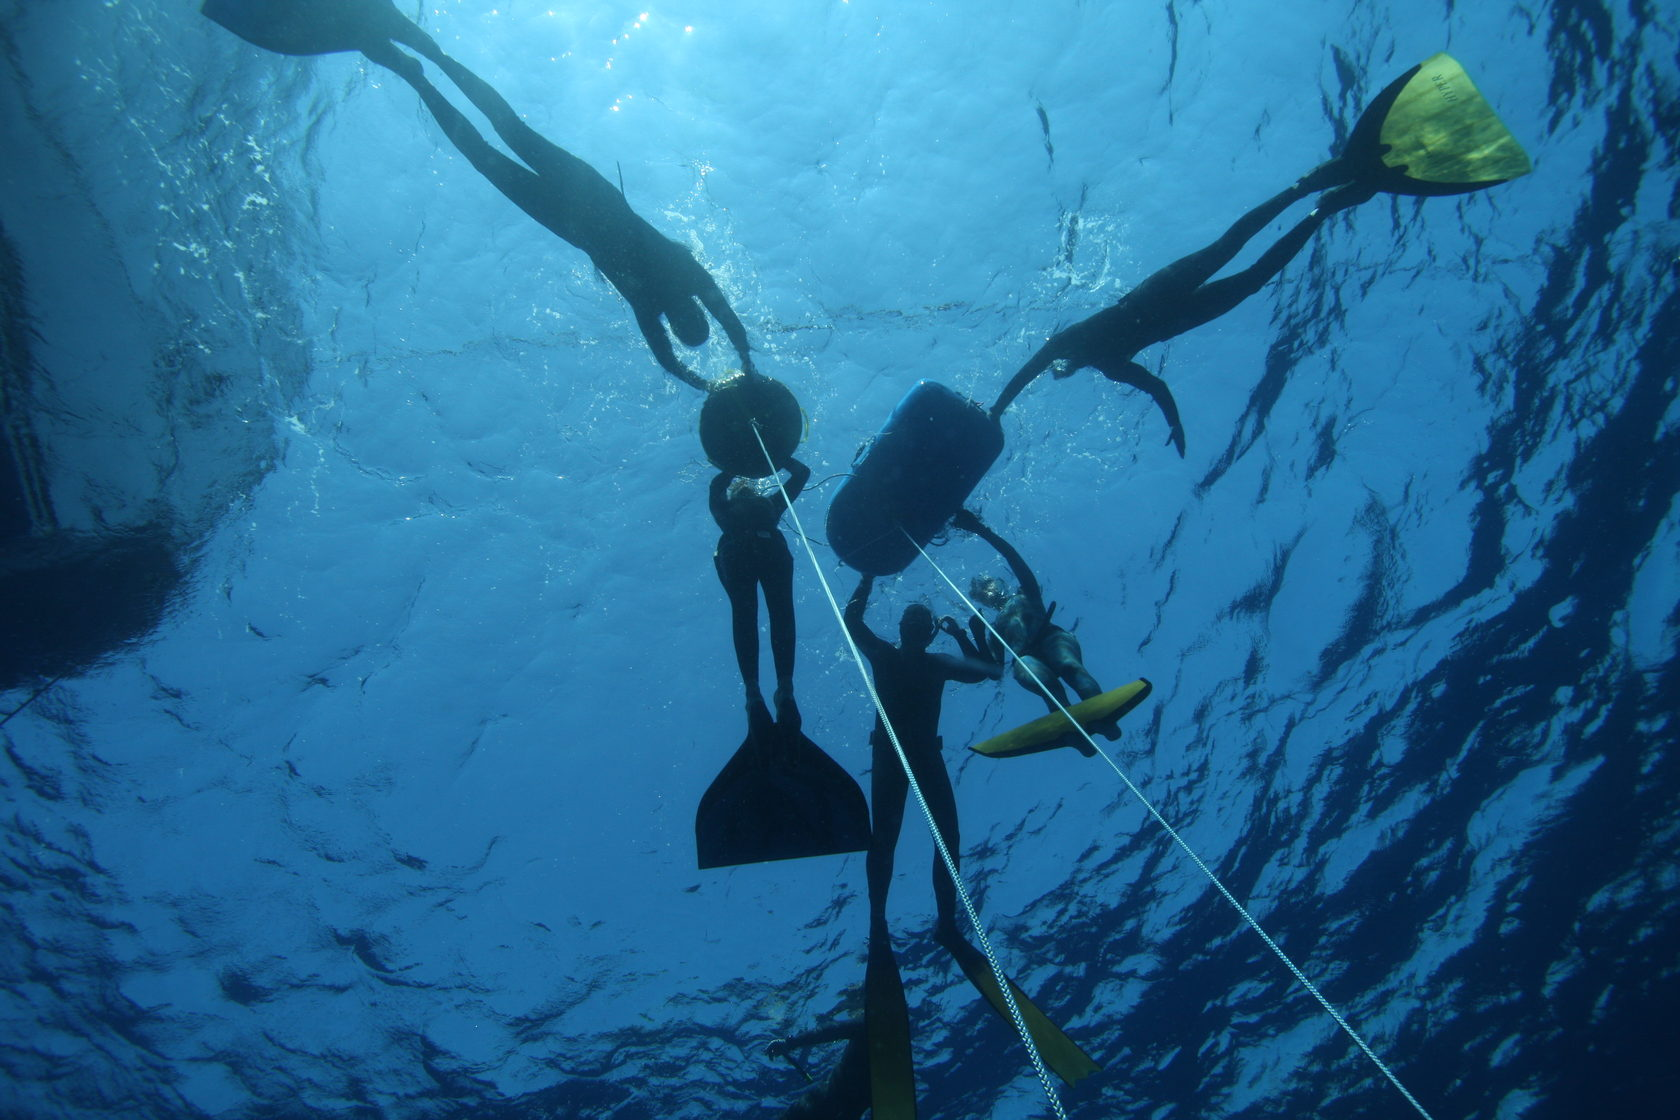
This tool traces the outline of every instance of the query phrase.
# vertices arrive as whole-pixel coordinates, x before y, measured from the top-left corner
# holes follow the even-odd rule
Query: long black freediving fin
[[[1008,981],[1010,991],[1034,1044],[1044,1064],[1070,1085],[1102,1068],[1040,1010],[1013,981]],[[956,959],[965,976],[1000,1016],[1013,1025],[1009,1009],[987,958],[964,939],[954,936],[941,941]]]
[[[760,732],[774,740],[760,745],[750,733],[701,798],[695,821],[697,860],[701,869],[860,851],[869,847],[870,829],[867,802],[857,780],[798,730],[775,728]]]
[[[914,1075],[908,1009],[889,935],[884,926],[874,925],[870,933],[865,980],[865,1021],[871,1089],[871,1120],[915,1120],[916,1110]]]
[[[1358,181],[1390,193],[1431,196],[1465,193],[1493,186],[1529,173],[1533,169],[1529,157],[1456,60],[1442,52],[1399,76],[1365,109],[1351,136],[1343,157],[1355,167]]]
[[[253,45],[282,54],[302,56],[361,50],[389,40],[405,41],[414,25],[399,12],[392,0],[203,0],[200,13]]]

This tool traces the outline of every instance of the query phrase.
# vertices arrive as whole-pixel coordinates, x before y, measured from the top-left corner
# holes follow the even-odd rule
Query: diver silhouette
[[[913,603],[902,612],[898,646],[873,633],[864,618],[875,577],[864,574],[842,614],[849,633],[870,664],[881,703],[946,848],[955,862],[960,849],[957,807],[938,732],[945,683],[973,683],[1001,677],[1001,665],[987,657],[950,617],[936,621],[927,606]],[[914,1116],[914,1079],[907,1008],[887,920],[887,900],[910,781],[879,715],[870,736],[872,833],[867,859],[870,923],[865,986],[865,1017],[874,1115],[886,1118]],[[935,940],[955,958],[962,972],[1001,1017],[1012,1022],[1009,1005],[985,956],[962,936],[958,923],[956,889],[947,866],[936,853],[932,869],[936,909]],[[1070,1083],[1097,1069],[1096,1065],[1011,982],[1011,992],[1046,1064]],[[957,642],[961,657],[928,652],[936,632],[945,632]]]
[[[1036,377],[1050,367],[1058,379],[1090,366],[1110,380],[1143,390],[1157,404],[1169,426],[1169,440],[1181,456],[1185,453],[1185,439],[1178,408],[1165,381],[1132,359],[1142,349],[1185,333],[1227,313],[1277,275],[1328,218],[1375,195],[1376,183],[1355,180],[1356,171],[1348,161],[1331,160],[1242,216],[1215,242],[1155,272],[1112,306],[1051,336],[1015,373],[989,411],[996,420]],[[1243,271],[1215,280],[1214,275],[1232,260],[1243,246],[1291,205],[1310,194],[1332,187],[1316,207]]]
[[[1176,405],[1163,380],[1132,360],[1141,349],[1192,330],[1230,311],[1275,277],[1329,218],[1382,192],[1424,197],[1460,194],[1486,189],[1530,172],[1529,158],[1481,95],[1457,61],[1442,52],[1413,67],[1384,88],[1364,110],[1340,153],[1241,217],[1214,243],[1154,273],[1113,305],[1053,335],[1011,378],[989,412],[995,420],[1044,369],[1054,367],[1057,378],[1091,366],[1111,380],[1141,389],[1153,399],[1169,423],[1169,441],[1184,455],[1184,436]],[[1317,206],[1245,269],[1225,278],[1213,279],[1243,246],[1295,202],[1324,190]]]
[[[997,577],[976,577],[971,586],[971,598],[995,611],[994,627],[1016,656],[1012,674],[1022,687],[1043,699],[1049,711],[1057,711],[1069,705],[1063,681],[1084,701],[1104,691],[1083,664],[1083,651],[1075,635],[1052,621],[1056,604],[1046,604],[1038,580],[1019,552],[971,511],[963,508],[952,518],[952,525],[977,536],[992,546],[1008,564],[1019,588],[1011,594]],[[1111,716],[1090,726],[1110,740],[1119,738],[1118,716]],[[1083,736],[1072,735],[1064,742],[1088,757],[1096,753]],[[987,633],[987,644],[992,657],[1001,660],[1006,651]]]
[[[793,694],[796,631],[792,590],[793,557],[777,525],[791,502],[799,496],[810,478],[810,467],[790,457],[787,467],[789,478],[780,490],[768,495],[759,493],[750,480],[719,471],[709,487],[709,508],[721,532],[714,555],[714,565],[730,604],[734,647],[745,691],[751,731],[756,734],[767,728],[770,718],[759,683],[759,642],[758,599],[761,588],[769,621],[772,660],[777,681],[774,696],[776,722],[797,727],[798,713]]]
[[[503,195],[549,231],[583,251],[631,307],[638,327],[657,361],[668,373],[704,392],[711,384],[678,359],[669,335],[691,348],[705,344],[710,335],[707,311],[719,321],[748,373],[754,371],[746,331],[714,280],[687,249],[659,233],[630,207],[622,192],[588,164],[527,126],[494,88],[440,49],[432,37],[397,11],[391,0],[204,0],[202,13],[257,46],[296,56],[356,50],[413,86],[451,143]],[[490,144],[426,76],[419,61],[396,47],[400,42],[440,68],[485,117],[519,159],[511,158]]]

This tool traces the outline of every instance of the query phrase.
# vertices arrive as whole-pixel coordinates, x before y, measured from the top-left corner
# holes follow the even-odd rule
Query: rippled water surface
[[[400,0],[399,6],[719,277],[769,372],[799,394],[816,479],[837,475],[920,377],[987,401],[1048,334],[1096,311],[1322,160],[1388,79],[1440,49],[1460,59],[1533,157],[1534,174],[1487,192],[1429,201],[1383,196],[1331,221],[1273,285],[1219,321],[1140,355],[1176,392],[1189,443],[1181,460],[1148,398],[1087,372],[1034,384],[1003,419],[1008,447],[974,501],[1027,556],[1102,681],[1153,680],[1115,759],[1437,1118],[1662,1116],[1680,1091],[1677,701],[1680,304],[1680,20],[1666,3],[1042,3],[761,0],[654,7]],[[853,1013],[867,927],[862,856],[696,872],[693,809],[743,730],[692,392],[653,364],[623,303],[581,256],[506,203],[447,144],[410,89],[353,54],[301,60],[258,52],[179,2],[0,0],[6,419],[67,531],[167,535],[175,557],[156,624],[90,666],[8,680],[0,729],[0,1114],[10,1117],[774,1117],[806,1084],[766,1043]],[[1105,1068],[1061,1095],[1069,1117],[1416,1116],[1101,763],[1068,752],[991,761],[961,748],[1039,711],[1013,683],[951,690],[943,727],[963,820],[963,870],[1006,968]],[[1020,1046],[931,939],[926,836],[907,826],[892,903],[925,1117],[1048,1116]],[[818,581],[800,560],[798,685],[808,734],[862,778],[872,714]],[[961,613],[925,564],[876,591],[877,630],[916,597]],[[956,534],[933,553],[963,586],[996,558]],[[819,540],[832,480],[798,502],[839,595],[854,583]],[[733,356],[714,342],[695,363],[720,375]]]

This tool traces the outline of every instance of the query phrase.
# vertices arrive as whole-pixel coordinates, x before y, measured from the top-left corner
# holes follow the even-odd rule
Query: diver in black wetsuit
[[[1017,657],[1012,673],[1021,686],[1043,699],[1051,712],[1069,705],[1063,681],[1083,700],[1099,695],[1103,690],[1084,665],[1081,646],[1074,634],[1050,621],[1055,605],[1046,606],[1038,580],[1017,550],[966,508],[952,519],[953,526],[975,534],[995,548],[1010,567],[1020,588],[1013,594],[1008,593],[1002,581],[992,576],[975,579],[970,590],[973,599],[997,612],[994,627]],[[1118,716],[1093,724],[1091,728],[1111,740],[1119,738]],[[1089,757],[1096,753],[1082,736],[1071,736],[1066,743]],[[1005,652],[990,638],[991,651],[1000,661]]]
[[[1046,369],[1055,366],[1054,377],[1064,377],[1084,367],[1094,367],[1110,380],[1140,388],[1155,401],[1170,426],[1169,439],[1182,457],[1185,451],[1184,434],[1176,404],[1165,382],[1132,359],[1138,351],[1196,328],[1230,311],[1280,272],[1331,215],[1372,198],[1378,187],[1356,180],[1350,163],[1336,158],[1241,217],[1214,243],[1154,273],[1112,306],[1053,335],[1013,376],[989,411],[996,420],[1027,385]],[[1332,187],[1316,208],[1285,234],[1250,267],[1228,277],[1211,279],[1253,237],[1288,207],[1308,195]]]
[[[405,79],[420,95],[454,146],[503,194],[550,231],[582,250],[631,305],[641,332],[663,369],[704,392],[710,384],[677,359],[665,326],[686,346],[699,346],[709,338],[708,310],[723,326],[748,373],[753,370],[746,333],[715,282],[686,249],[661,235],[630,208],[622,192],[587,164],[528,127],[494,89],[439,48],[435,40],[387,0],[203,0],[202,13],[258,47],[285,54],[306,56],[356,50]],[[440,67],[486,118],[523,164],[493,148],[426,77],[419,61],[397,48],[399,43]]]
[[[849,634],[870,662],[879,698],[953,862],[961,851],[956,804],[937,729],[946,682],[974,683],[1001,678],[1001,664],[988,658],[951,618],[941,618],[937,628],[956,640],[962,657],[927,652],[936,631],[933,615],[924,605],[912,604],[901,615],[898,647],[872,633],[864,618],[874,576],[864,574],[843,613]],[[865,1017],[873,1109],[876,1116],[913,1116],[914,1086],[907,1008],[886,917],[886,905],[909,782],[879,715],[871,735],[873,832],[867,858],[870,929],[865,982]],[[1012,1023],[1011,1007],[987,958],[962,936],[957,920],[956,889],[946,865],[936,852],[933,871],[936,908],[935,940],[953,956],[965,976],[998,1014]],[[1011,982],[1009,992],[1046,1064],[1070,1085],[1098,1067]]]
[[[485,116],[523,164],[491,146],[425,76],[419,63],[386,41],[363,49],[368,58],[398,74],[418,92],[451,142],[498,190],[548,230],[582,250],[630,304],[641,332],[662,368],[703,392],[710,384],[677,359],[664,325],[686,346],[699,346],[709,338],[708,311],[721,323],[747,372],[754,372],[746,332],[713,279],[684,247],[665,237],[633,211],[621,192],[589,165],[528,127],[493,88],[446,53],[415,27],[412,42],[456,84]]]
[[[905,608],[900,621],[900,641],[897,647],[876,635],[863,619],[874,576],[863,575],[843,614],[851,637],[870,662],[880,699],[953,858],[958,852],[957,811],[949,775],[943,762],[938,728],[943,688],[947,682],[973,683],[1002,677],[1000,664],[987,658],[952,619],[941,619],[938,628],[956,639],[961,657],[927,651],[936,631],[934,616],[924,604],[914,603]],[[879,716],[871,733],[873,838],[868,855],[868,877],[872,927],[885,928],[886,902],[908,789],[907,779]],[[934,887],[940,931],[957,934],[955,890],[943,861],[934,859]]]
[[[734,644],[746,694],[750,726],[755,732],[767,726],[770,718],[759,683],[758,594],[762,587],[770,627],[771,649],[777,683],[774,698],[777,723],[799,720],[792,692],[796,634],[792,593],[792,556],[777,525],[791,500],[797,498],[810,478],[810,467],[790,458],[784,498],[781,490],[769,495],[760,494],[749,481],[721,471],[710,484],[709,508],[721,531],[713,562],[730,602]]]

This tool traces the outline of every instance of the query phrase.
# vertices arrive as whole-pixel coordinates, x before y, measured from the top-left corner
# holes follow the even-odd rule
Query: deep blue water
[[[1673,715],[1679,700],[1680,16],[1665,3],[1405,4],[740,2],[657,7],[400,2],[550,136],[625,185],[630,203],[719,277],[770,373],[800,396],[816,478],[836,475],[919,377],[987,400],[1048,333],[1094,312],[1320,161],[1389,78],[1443,48],[1461,59],[1534,159],[1533,175],[1462,199],[1378,199],[1332,221],[1271,287],[1219,321],[1141,355],[1176,391],[1189,441],[1180,460],[1149,400],[1087,372],[1034,384],[1003,420],[1008,446],[975,501],[1029,558],[1105,684],[1147,675],[1157,686],[1117,747],[1125,769],[1437,1118],[1662,1116],[1680,1091],[1680,763]],[[622,302],[585,260],[498,197],[444,141],[410,89],[352,55],[305,61],[257,52],[178,2],[0,0],[0,209],[6,427],[63,539],[170,543],[144,580],[158,598],[99,660],[8,678],[0,729],[0,1115],[7,1117],[773,1117],[804,1085],[763,1046],[852,1008],[867,932],[861,855],[697,873],[692,810],[743,731],[692,392],[653,364]],[[963,819],[963,868],[1006,967],[1106,1068],[1062,1097],[1074,1118],[1415,1116],[1099,763],[1067,753],[997,761],[960,748],[1039,711],[1011,682],[952,690],[943,725]],[[908,820],[893,898],[925,1117],[1046,1116],[1021,1048],[928,936],[927,837]],[[871,713],[814,575],[801,562],[798,683],[809,734],[862,778]],[[956,610],[921,564],[876,592],[877,630],[914,597]],[[961,584],[996,562],[957,538],[934,551]],[[832,480],[798,502],[818,538]],[[715,341],[695,362],[719,375],[733,356]],[[854,580],[818,546],[842,596]]]

